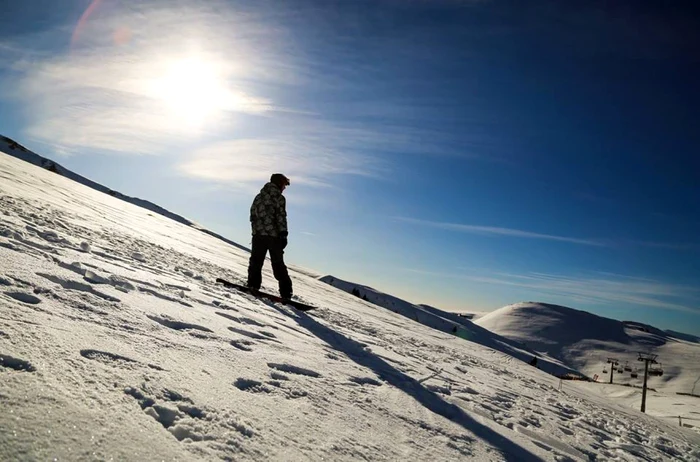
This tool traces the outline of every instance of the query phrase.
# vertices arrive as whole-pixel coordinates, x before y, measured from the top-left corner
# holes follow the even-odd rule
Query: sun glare
[[[214,116],[216,112],[227,109],[232,98],[232,93],[226,86],[226,82],[217,72],[215,66],[201,60],[191,59],[186,59],[175,62],[166,67],[166,72],[153,83],[153,91],[166,105],[175,121],[191,128],[199,128]]]

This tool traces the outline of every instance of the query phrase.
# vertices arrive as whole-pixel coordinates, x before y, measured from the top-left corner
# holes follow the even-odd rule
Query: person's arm
[[[286,200],[284,196],[280,195],[280,198],[278,202],[277,221],[278,235],[286,240],[288,236],[287,217],[286,210]]]

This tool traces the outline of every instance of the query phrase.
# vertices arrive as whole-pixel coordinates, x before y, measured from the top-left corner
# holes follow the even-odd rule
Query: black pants
[[[280,296],[284,298],[291,298],[292,294],[292,283],[286,266],[283,259],[284,251],[283,243],[287,241],[273,236],[253,235],[252,242],[252,248],[248,271],[248,287],[259,290],[262,282],[262,270],[265,260],[267,252],[269,251],[274,276],[279,284],[279,288]]]

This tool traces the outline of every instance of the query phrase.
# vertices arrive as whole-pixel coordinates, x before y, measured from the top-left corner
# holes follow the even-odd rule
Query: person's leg
[[[263,236],[256,236],[254,235],[252,239],[252,246],[250,259],[249,261],[247,286],[254,290],[259,290],[262,283],[262,270],[268,249],[268,240]]]
[[[284,250],[280,239],[271,238],[269,248],[274,277],[278,280],[280,295],[283,298],[291,298],[293,293],[292,282],[283,258]]]

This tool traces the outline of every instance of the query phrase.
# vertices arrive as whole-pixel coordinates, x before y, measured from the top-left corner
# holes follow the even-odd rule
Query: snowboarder
[[[279,290],[281,298],[287,300],[293,298],[292,282],[283,259],[284,250],[287,245],[288,235],[286,207],[286,201],[282,193],[290,183],[289,179],[281,173],[275,173],[255,198],[250,209],[250,218],[252,230],[252,248],[249,264],[247,285],[253,294],[260,290],[262,279],[262,270],[267,253],[269,251],[274,276],[279,284]]]

